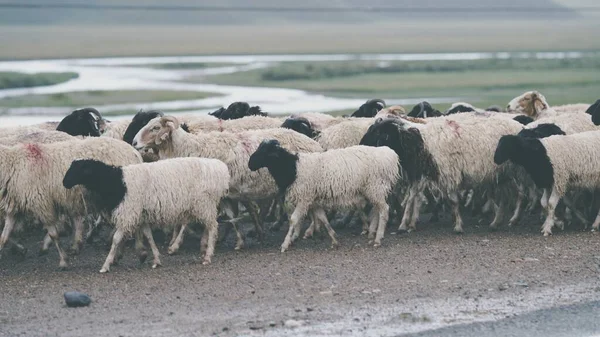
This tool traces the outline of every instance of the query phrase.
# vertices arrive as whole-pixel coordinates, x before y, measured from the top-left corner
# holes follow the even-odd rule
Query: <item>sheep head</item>
[[[134,138],[139,131],[153,119],[155,118],[164,116],[163,112],[159,111],[146,111],[140,110],[133,118],[131,122],[124,133],[123,140],[129,144],[132,144]]]
[[[545,110],[549,108],[546,98],[542,94],[537,91],[529,91],[517,97],[510,101],[507,107],[508,112],[514,112],[524,114],[533,118],[539,117],[540,113]]]
[[[444,115],[449,115],[459,113],[471,112],[475,112],[476,108],[472,105],[468,103],[462,102],[458,102],[453,104],[452,104],[450,108],[446,111]]]
[[[366,102],[359,107],[350,117],[373,117],[381,110],[386,107],[385,101],[381,99],[371,99]]]
[[[165,143],[170,138],[173,131],[179,128],[179,122],[174,116],[166,116],[162,117],[158,117],[153,119],[137,133],[132,143],[132,144],[136,149],[141,150],[145,148],[156,148]]]
[[[303,134],[312,139],[316,138],[320,133],[318,130],[315,130],[309,120],[303,117],[290,117],[285,120],[281,127],[293,130],[299,133]]]
[[[105,121],[97,110],[93,108],[83,108],[75,110],[61,121],[57,127],[56,131],[61,131],[73,136],[89,136],[98,137],[104,131],[105,125]]]

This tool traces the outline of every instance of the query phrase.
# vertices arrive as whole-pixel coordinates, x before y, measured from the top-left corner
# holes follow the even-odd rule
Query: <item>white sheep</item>
[[[182,130],[178,120],[170,115],[153,119],[137,133],[132,145],[141,152],[149,148],[158,150],[160,159],[165,159],[179,157],[200,157],[220,159],[228,166],[231,176],[228,197],[232,199],[241,201],[248,210],[253,218],[259,237],[263,236],[262,222],[252,202],[256,200],[267,200],[276,196],[278,191],[275,181],[267,172],[251,172],[247,166],[250,155],[257,149],[263,139],[278,139],[286,149],[296,152],[319,152],[323,150],[317,142],[305,136],[293,131],[281,128],[260,130],[250,130],[236,133],[230,132],[215,132],[192,134]],[[236,249],[240,249],[244,242],[237,228],[238,238]],[[224,122],[242,121],[248,117]]]
[[[396,184],[399,177],[398,157],[389,147],[373,148],[365,146],[357,146],[318,153],[293,153],[283,148],[277,140],[264,140],[248,161],[248,166],[253,172],[266,167],[278,186],[281,193],[285,193],[285,198],[294,208],[290,218],[289,229],[280,251],[285,252],[300,233],[301,220],[310,212],[314,220],[324,224],[332,240],[333,247],[338,244],[334,233],[323,210],[364,206],[366,201],[373,206],[375,214],[369,228],[369,238],[374,240],[375,246],[379,246],[383,237],[388,218],[389,207],[387,203],[388,196]]]
[[[574,112],[570,113],[565,113],[539,118],[533,122],[526,125],[524,129],[534,129],[543,124],[553,124],[559,127],[566,135],[583,132],[600,130],[600,127],[596,126],[592,121],[592,116],[584,112]]]
[[[100,135],[103,137],[108,137],[120,140],[123,140],[123,137],[128,127],[132,120],[126,119],[122,119],[124,120],[120,120],[112,122],[107,122],[104,129],[103,133]]]
[[[402,119],[388,119],[372,126],[362,140],[360,144],[376,146],[387,146],[395,150],[401,159],[401,163],[410,185],[408,199],[403,218],[398,230],[414,229],[421,205],[420,194],[426,187],[433,193],[445,198],[450,202],[455,219],[454,232],[463,233],[462,222],[459,209],[459,192],[464,189],[477,188],[488,189],[493,197],[497,192],[500,175],[504,173],[502,168],[498,168],[493,162],[493,151],[500,137],[507,134],[517,134],[522,128],[522,124],[509,119],[470,113],[461,113],[445,117],[429,118],[426,124],[412,123]],[[495,207],[496,215],[490,227],[495,227],[502,217],[502,205]]]
[[[493,161],[499,164],[509,161],[521,166],[527,171],[537,186],[545,191],[540,202],[548,214],[542,228],[542,233],[546,236],[552,234],[555,218],[555,209],[558,203],[568,191],[574,188],[593,190],[600,187],[600,167],[597,162],[597,158],[600,158],[600,131],[590,131],[569,135],[557,135],[540,139],[519,137],[514,135],[506,135],[499,140]],[[597,218],[592,227],[597,230],[600,225],[600,217]]]
[[[197,222],[204,224],[206,230],[202,237],[201,252],[204,264],[211,263],[218,231],[217,215],[220,201],[226,195],[230,178],[227,166],[219,160],[200,158],[177,158],[153,163],[146,163],[121,167],[108,165],[96,160],[78,160],[73,162],[64,177],[63,184],[65,188],[70,189],[77,185],[81,185],[94,194],[97,205],[107,216],[116,228],[111,249],[100,272],[108,272],[122,239],[126,236],[141,231],[150,244],[154,256],[153,269],[161,265],[160,254],[152,236],[151,227],[163,228],[179,224],[181,228],[174,247],[168,248],[176,250],[181,243],[183,233],[188,223]]]
[[[57,228],[57,224],[60,215],[65,215],[75,221],[81,221],[89,212],[83,199],[82,190],[78,188],[68,191],[61,185],[65,173],[73,160],[84,158],[98,159],[116,165],[127,165],[141,162],[141,156],[131,146],[123,142],[108,138],[99,138],[93,137],[82,140],[77,140],[47,144],[28,143],[10,147],[0,145],[0,184],[3,189],[0,205],[6,213],[5,227],[0,238],[0,250],[4,247],[14,227],[15,220],[23,216],[35,219],[43,224],[56,246],[60,256],[60,267],[67,267],[66,255],[60,247]],[[82,237],[77,239],[82,242]]]
[[[224,120],[209,116],[203,116],[189,117],[183,118],[180,122],[185,125],[190,133],[195,134],[214,131],[223,132],[223,131],[234,132],[263,129],[278,128],[283,121],[283,119],[263,116],[249,116],[238,119]]]

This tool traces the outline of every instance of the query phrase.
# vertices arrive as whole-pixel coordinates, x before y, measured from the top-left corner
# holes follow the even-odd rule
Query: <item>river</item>
[[[185,77],[220,74],[227,74],[268,67],[280,62],[309,61],[336,61],[340,62],[358,60],[395,61],[436,60],[473,60],[497,58],[544,59],[578,58],[587,54],[582,52],[533,52],[513,53],[500,52],[496,53],[442,53],[420,54],[338,54],[316,55],[234,55],[166,57],[143,57],[9,61],[0,62],[0,71],[11,71],[27,73],[50,72],[77,72],[79,77],[63,83],[48,86],[0,90],[0,98],[32,94],[54,94],[81,91],[138,90],[163,90],[213,92],[221,95],[203,99],[169,101],[152,103],[144,102],[132,102],[124,104],[111,104],[94,106],[100,111],[104,112],[147,109],[179,110],[174,114],[189,113],[207,113],[221,106],[226,106],[235,101],[247,101],[255,105],[259,105],[266,111],[285,114],[310,111],[323,112],[356,108],[370,97],[348,98],[336,98],[300,90],[279,88],[234,86],[205,83],[185,83]],[[71,111],[71,107],[33,107],[5,108],[0,116],[0,126],[26,125],[51,120],[59,120]],[[426,99],[432,103],[447,103],[457,101],[457,97],[423,97],[406,99],[388,98],[382,97],[390,104],[412,105]],[[196,63],[214,63],[216,66],[197,69],[167,69],[151,68],[155,64]],[[130,118],[132,115],[122,115],[113,119]]]

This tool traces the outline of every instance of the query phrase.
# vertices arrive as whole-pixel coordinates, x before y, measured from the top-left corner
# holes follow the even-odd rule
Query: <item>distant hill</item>
[[[43,0],[32,1],[28,0],[10,1],[0,0],[0,5],[4,3],[39,4],[44,6],[37,8],[0,8],[0,25],[91,25],[105,24],[162,25],[222,25],[286,23],[358,23],[415,19],[456,20],[485,17],[491,20],[567,18],[577,17],[578,13],[550,0],[370,0],[340,0],[334,1],[312,0],[206,0],[202,1],[182,0],[169,1],[155,0],[144,1],[128,0],[71,0],[67,1]],[[99,6],[163,6],[167,7],[188,6],[204,6],[262,8],[313,8],[317,10],[303,11],[233,11],[166,10],[118,9],[101,8],[89,9],[43,7],[66,3]],[[530,8],[526,10],[492,10],[483,12],[427,11],[414,12],[414,8],[429,8],[436,9],[447,8]],[[332,11],[319,12],[318,8],[333,7],[344,9],[367,6],[377,8],[398,8],[407,10],[382,11],[378,12]],[[531,8],[541,8],[545,11],[541,14]]]

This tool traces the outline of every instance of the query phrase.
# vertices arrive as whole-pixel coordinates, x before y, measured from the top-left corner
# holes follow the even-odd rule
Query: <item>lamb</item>
[[[284,253],[299,235],[301,222],[306,214],[311,213],[314,220],[324,224],[332,240],[332,246],[337,246],[338,242],[325,214],[324,209],[364,206],[365,200],[373,206],[377,216],[373,217],[369,230],[369,239],[373,239],[376,247],[381,245],[387,223],[389,207],[386,200],[399,178],[398,156],[389,148],[379,148],[375,149],[364,146],[358,146],[319,153],[303,153],[295,154],[283,148],[276,139],[263,141],[248,161],[248,168],[253,171],[266,167],[278,186],[280,193],[285,193],[285,200],[295,207],[291,216],[289,229],[281,248]]]
[[[76,159],[87,158],[102,160],[108,163],[118,165],[126,165],[142,162],[139,153],[126,143],[108,138],[100,138],[95,137],[82,140],[76,140],[46,144],[29,143],[10,147],[0,145],[0,182],[3,192],[0,202],[0,206],[6,213],[5,227],[0,238],[0,252],[6,243],[14,226],[16,220],[22,217],[32,218],[42,223],[55,244],[60,256],[60,268],[67,267],[66,255],[60,247],[57,228],[57,224],[60,215],[65,215],[75,221],[81,221],[91,211],[86,208],[81,189],[65,190],[61,183],[64,175],[72,161]],[[78,242],[82,242],[82,238],[78,238]]]
[[[68,190],[79,184],[95,194],[98,208],[104,212],[116,228],[111,249],[100,272],[108,272],[123,237],[141,231],[149,243],[153,253],[153,268],[160,266],[160,254],[153,238],[150,225],[164,227],[179,223],[181,227],[177,240],[169,250],[178,248],[187,224],[191,222],[203,223],[206,229],[202,238],[201,251],[203,255],[203,264],[209,264],[213,255],[218,231],[217,219],[219,203],[228,191],[230,177],[227,166],[219,160],[200,158],[177,158],[153,163],[144,163],[120,167],[108,165],[100,161],[88,159],[73,161],[63,178],[63,186]]]
[[[511,135],[502,136],[498,144],[494,156],[495,163],[500,164],[509,161],[524,168],[529,174],[537,186],[544,191],[540,202],[546,211],[547,216],[541,230],[544,236],[551,235],[555,219],[555,210],[558,203],[570,189],[576,188],[593,190],[600,187],[600,172],[596,160],[600,154],[600,131],[589,131],[570,135],[557,135],[541,139],[527,138]],[[595,231],[599,229],[600,223],[600,212],[592,227]]]
[[[361,141],[361,145],[387,146],[393,149],[401,159],[401,163],[410,185],[407,204],[399,230],[415,229],[421,202],[419,195],[426,188],[450,200],[455,220],[454,232],[463,233],[462,222],[459,209],[459,191],[471,188],[487,188],[492,196],[496,194],[499,187],[497,183],[504,172],[494,164],[492,152],[501,136],[518,133],[522,128],[521,124],[513,120],[484,115],[463,113],[450,116],[430,119],[426,124],[418,124],[399,119],[388,119],[372,125]],[[496,208],[496,215],[490,227],[494,227],[502,218],[502,204]]]
[[[252,172],[248,169],[247,164],[250,155],[264,139],[278,139],[287,150],[297,152],[319,152],[323,150],[316,141],[293,131],[281,128],[262,130],[250,130],[238,133],[226,132],[216,132],[193,134],[183,131],[177,119],[171,115],[154,119],[138,132],[133,141],[133,146],[138,150],[142,151],[148,148],[158,150],[160,159],[180,157],[201,157],[218,159],[224,162],[229,168],[231,177],[228,198],[241,201],[249,211],[254,220],[259,237],[263,237],[262,222],[251,202],[257,200],[268,200],[276,196],[278,191],[274,180],[265,172]],[[238,230],[238,238],[236,249],[240,249],[244,243]]]
[[[385,101],[381,99],[370,99],[359,107],[359,108],[351,114],[351,117],[374,117],[382,109],[386,107]]]

